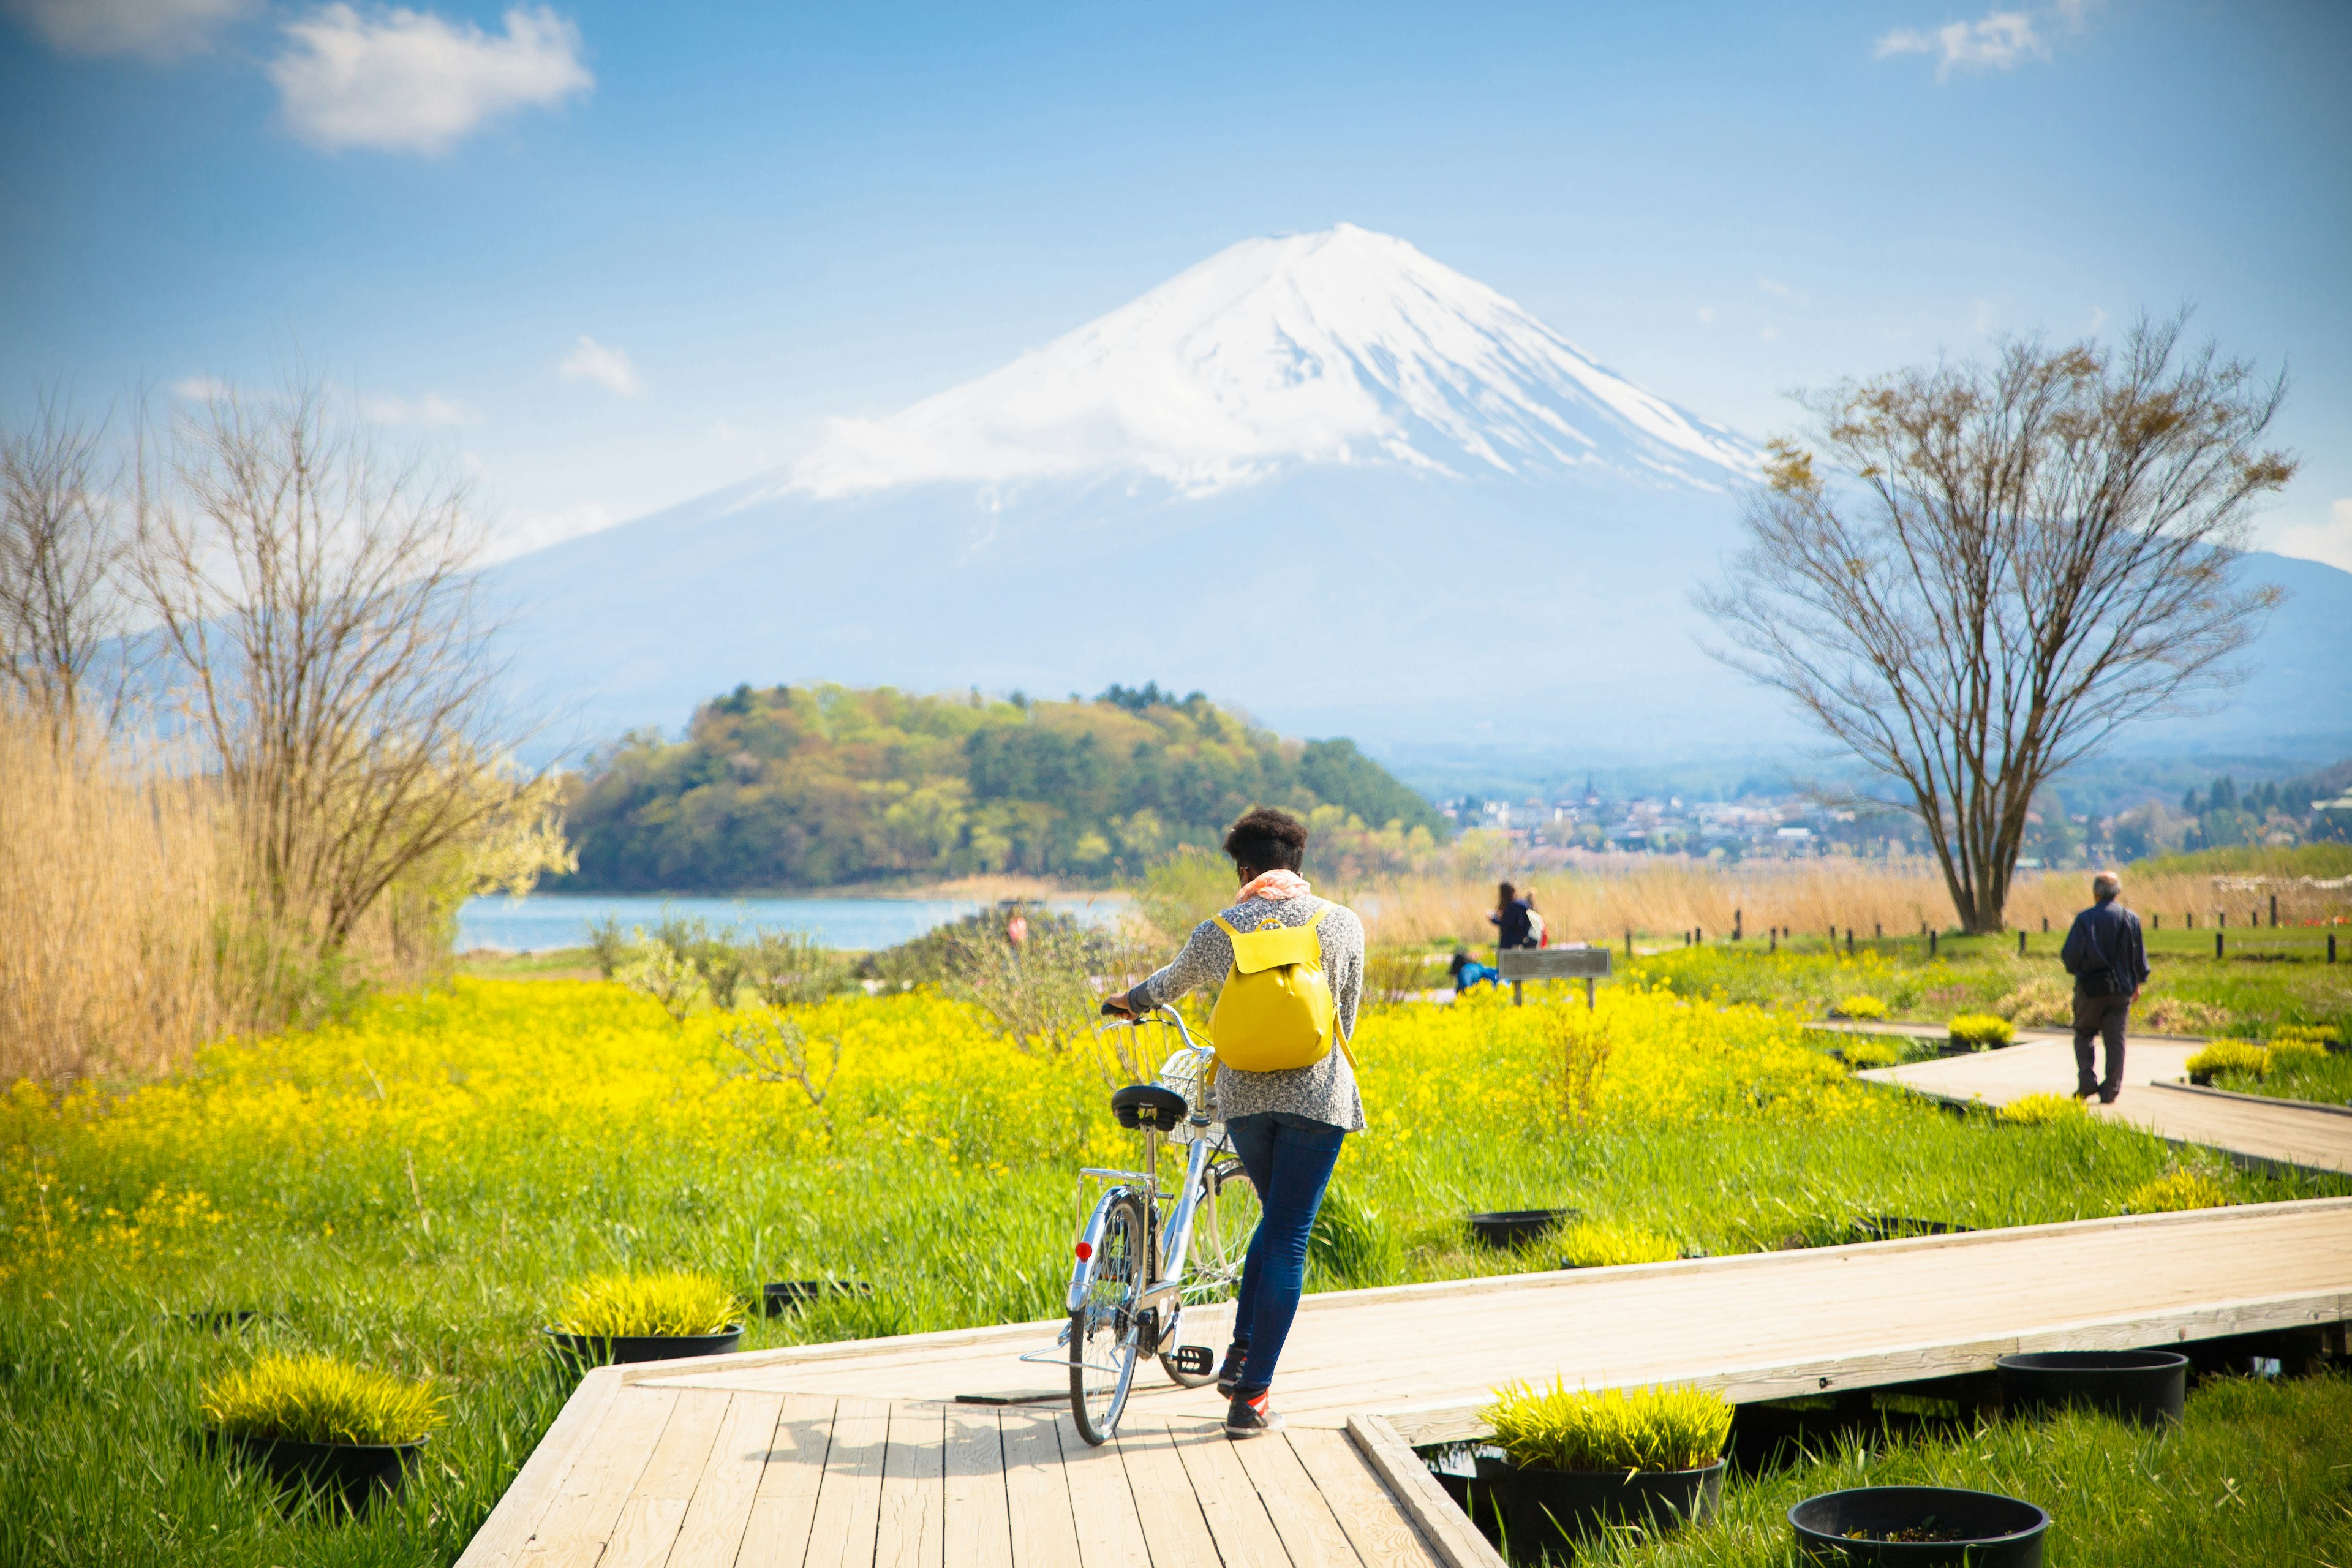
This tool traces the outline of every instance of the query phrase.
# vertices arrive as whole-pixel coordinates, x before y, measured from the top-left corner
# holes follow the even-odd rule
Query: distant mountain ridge
[[[1546,758],[1570,766],[1791,758],[1814,742],[1780,702],[1715,665],[1690,591],[1737,547],[1739,492],[1757,474],[1755,445],[1599,364],[1517,304],[1396,239],[1345,225],[1317,234],[1244,241],[1001,369],[879,419],[837,420],[805,458],[652,516],[508,562],[490,579],[513,609],[517,693],[558,718],[557,737],[589,743],[646,723],[674,729],[702,701],[745,680],[1062,695],[1148,677],[1215,693],[1288,734],[1354,736],[1372,756]],[[2141,729],[2135,744],[2322,760],[2352,752],[2352,666],[2341,657],[2352,611],[2352,573],[2257,555],[2245,566],[2292,590],[2254,654],[2267,668],[2214,715]]]

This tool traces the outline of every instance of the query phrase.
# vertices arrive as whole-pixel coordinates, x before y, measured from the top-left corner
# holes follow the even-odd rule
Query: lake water
[[[614,917],[623,928],[654,926],[666,915],[703,918],[716,928],[806,932],[830,948],[874,950],[899,943],[982,909],[981,901],[938,899],[821,898],[672,898],[536,893],[520,899],[493,897],[470,899],[458,911],[457,948],[526,952],[585,946],[591,924]],[[1124,895],[1110,893],[1094,896],[1058,896],[1047,900],[1050,907],[1090,925],[1110,925],[1128,906]]]

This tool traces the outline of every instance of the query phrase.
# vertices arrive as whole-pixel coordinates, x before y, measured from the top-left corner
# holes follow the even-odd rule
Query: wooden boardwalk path
[[[2333,1109],[2199,1090],[2181,1082],[2197,1043],[2131,1040],[2126,1047],[2125,1086],[2114,1106],[2093,1106],[2093,1114],[2143,1127],[2174,1142],[2202,1144],[2248,1161],[2322,1172],[2352,1173],[2352,1115]],[[1946,1101],[2000,1105],[2031,1092],[2071,1093],[2076,1068],[2070,1037],[2031,1037],[2009,1047],[1864,1071],[1856,1077],[1890,1083]]]
[[[2352,1198],[2117,1218],[1836,1247],[1320,1294],[1302,1305],[1275,1395],[1293,1426],[1282,1437],[1232,1444],[1217,1430],[1218,1397],[1142,1375],[1118,1444],[1097,1451],[1076,1441],[1049,1370],[1016,1359],[1052,1342],[1055,1323],[1034,1323],[598,1370],[589,1374],[461,1560],[462,1568],[1500,1568],[1407,1447],[1479,1433],[1477,1411],[1497,1382],[1560,1374],[1591,1387],[1688,1381],[1749,1401],[1981,1372],[2013,1350],[2153,1345],[2352,1319]]]

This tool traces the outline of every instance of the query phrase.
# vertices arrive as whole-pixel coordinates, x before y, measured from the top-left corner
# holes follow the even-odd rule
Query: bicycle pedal
[[[1213,1355],[1210,1347],[1199,1345],[1186,1345],[1179,1348],[1171,1358],[1177,1372],[1189,1376],[1206,1376],[1213,1369]]]

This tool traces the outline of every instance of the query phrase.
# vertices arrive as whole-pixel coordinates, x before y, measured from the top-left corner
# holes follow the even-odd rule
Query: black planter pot
[[[181,1320],[190,1326],[221,1333],[233,1329],[243,1329],[275,1316],[254,1310],[215,1310],[194,1311],[181,1314]]]
[[[794,1308],[819,1300],[828,1296],[871,1297],[875,1289],[870,1283],[856,1280],[812,1279],[768,1282],[763,1286],[761,1302],[763,1315],[771,1317],[780,1316]]]
[[[1468,1517],[1490,1544],[1500,1544],[1503,1538],[1501,1506],[1493,1486],[1472,1473],[1447,1468],[1431,1460],[1432,1474],[1456,1506]]]
[[[1708,1518],[1719,1506],[1724,1459],[1697,1469],[1675,1471],[1580,1471],[1515,1466],[1501,1458],[1481,1456],[1475,1485],[1485,1484],[1497,1498],[1511,1553],[1518,1562],[1530,1563],[1542,1556],[1569,1558],[1578,1537],[1592,1534],[1603,1524],[1640,1522],[1662,1531]]]
[[[1984,1050],[1994,1048],[1990,1046],[1956,1040],[1948,1037],[1937,1044],[1937,1052],[1939,1058],[1972,1054]]]
[[[2210,1071],[2191,1071],[2189,1075],[2189,1081],[2192,1086],[2212,1088],[2215,1075]]]
[[[422,1450],[426,1438],[402,1445],[355,1445],[322,1444],[285,1437],[266,1437],[242,1434],[215,1434],[216,1439],[259,1466],[282,1488],[309,1487],[335,1497],[354,1512],[364,1510],[375,1496],[398,1492],[407,1464]]]
[[[640,1363],[730,1353],[737,1348],[743,1332],[743,1323],[736,1322],[719,1333],[677,1336],[593,1336],[568,1334],[551,1327],[543,1330],[556,1355],[579,1366]]]
[[[1975,1227],[1910,1216],[1882,1215],[1865,1216],[1853,1222],[1849,1232],[1854,1241],[1862,1242],[1969,1233]]]
[[[1791,1508],[1788,1516],[1805,1558],[1818,1563],[1900,1565],[1905,1568],[2041,1568],[2049,1514],[2033,1504],[2000,1495],[1955,1489],[1912,1487],[1853,1489],[1817,1496]],[[1926,1525],[1954,1538],[1941,1541],[1893,1541],[1874,1538]]]
[[[2033,1411],[2074,1405],[2098,1410],[2150,1426],[2179,1422],[2183,1413],[2188,1358],[2173,1352],[2153,1350],[2041,1352],[2003,1356],[1997,1361],[2005,1406],[2013,1411]]]
[[[1569,1209],[1540,1209],[1471,1214],[1467,1222],[1476,1240],[1496,1249],[1515,1248],[1538,1239],[1578,1211]]]

